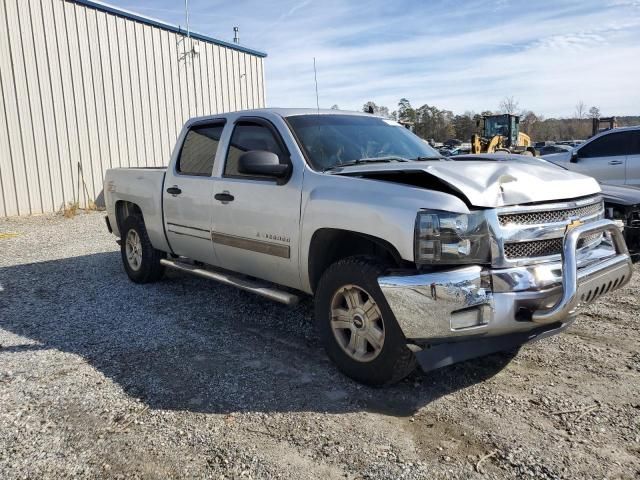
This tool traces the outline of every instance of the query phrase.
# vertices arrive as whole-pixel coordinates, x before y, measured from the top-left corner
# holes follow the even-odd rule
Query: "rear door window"
[[[631,154],[631,132],[618,132],[605,135],[588,143],[579,149],[579,158],[591,158],[617,156],[622,156]]]
[[[215,159],[217,149],[224,126],[224,123],[194,127],[190,129],[185,138],[176,167],[177,172],[182,175],[205,176],[211,176]]]

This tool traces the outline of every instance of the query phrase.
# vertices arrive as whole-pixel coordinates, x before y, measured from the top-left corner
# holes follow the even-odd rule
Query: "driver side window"
[[[629,132],[619,132],[605,135],[591,142],[579,149],[579,158],[591,158],[630,155],[630,148],[631,140]]]
[[[249,175],[243,174],[238,171],[238,165],[240,156],[246,152],[256,150],[266,151],[274,153],[279,157],[281,165],[287,163],[287,156],[284,152],[280,142],[274,135],[270,129],[257,123],[249,122],[241,122],[236,125],[231,138],[228,150],[224,172],[224,176],[229,177],[255,177],[255,175]]]

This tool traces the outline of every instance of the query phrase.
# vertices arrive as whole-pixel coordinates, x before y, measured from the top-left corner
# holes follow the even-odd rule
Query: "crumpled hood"
[[[554,201],[575,198],[600,193],[599,183],[590,177],[540,162],[530,162],[514,160],[496,162],[492,161],[440,161],[376,164],[346,167],[335,172],[337,174],[356,176],[360,174],[369,178],[375,179],[376,174],[383,174],[387,172],[399,172],[410,175],[412,171],[422,171],[440,180],[463,195],[472,206],[491,208],[536,202]]]

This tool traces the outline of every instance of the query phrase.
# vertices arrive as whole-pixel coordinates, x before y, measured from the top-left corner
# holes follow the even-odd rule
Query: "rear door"
[[[631,186],[640,187],[640,129],[631,131],[629,133],[631,137],[631,149],[626,161],[626,183]]]
[[[600,181],[621,185],[625,184],[626,178],[626,163],[627,157],[630,147],[630,137],[629,132],[623,131],[621,132],[612,132],[601,136],[585,144],[577,150],[578,157],[576,162],[567,165],[568,168],[593,177]]]
[[[213,242],[221,266],[227,269],[285,285],[299,286],[298,247],[301,193],[303,171],[293,166],[290,177],[283,180],[243,174],[238,171],[238,160],[243,153],[253,150],[269,151],[278,155],[281,163],[291,164],[290,152],[275,125],[266,119],[259,117],[240,117],[233,126],[221,176],[215,184],[212,227]]]
[[[211,229],[214,180],[212,176],[222,133],[225,123],[223,119],[190,126],[175,162],[167,170],[164,187],[163,202],[165,229],[169,243],[174,253],[210,264],[218,265],[211,239]]]

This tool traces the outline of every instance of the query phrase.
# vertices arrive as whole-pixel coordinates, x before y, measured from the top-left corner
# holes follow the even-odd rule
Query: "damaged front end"
[[[442,262],[420,262],[427,241],[427,254],[442,250],[442,246],[433,249],[427,234],[417,235],[416,259],[423,265],[418,274],[396,275],[379,278],[379,285],[424,370],[431,370],[460,361],[513,347],[560,332],[572,323],[579,308],[628,283],[632,273],[630,257],[620,230],[614,222],[604,219],[604,208],[600,197],[592,196],[572,201],[483,210],[481,215],[487,220],[476,224],[488,226],[489,256],[484,264],[481,260],[483,250],[460,247],[446,247],[449,252],[457,251],[459,259],[471,254],[468,262],[452,261],[450,257]],[[457,237],[462,241],[468,233],[469,224],[457,225],[462,234]],[[433,238],[445,238],[448,246],[453,240],[436,231]],[[444,223],[455,230],[456,224],[447,219]],[[470,263],[458,268],[450,268],[459,263]],[[478,233],[486,227],[482,226],[472,232]],[[424,231],[424,222],[416,227]]]

